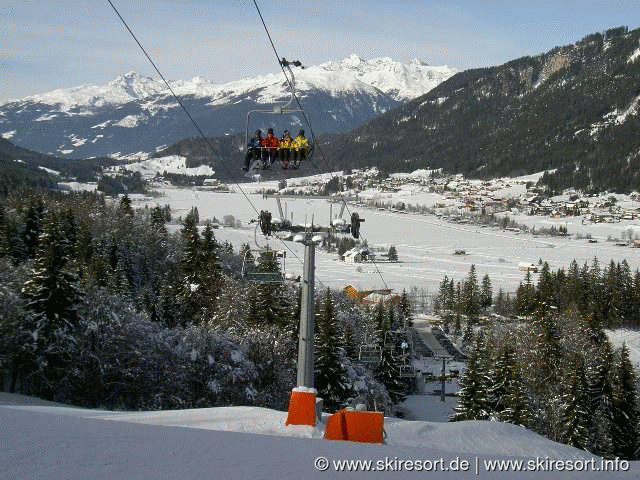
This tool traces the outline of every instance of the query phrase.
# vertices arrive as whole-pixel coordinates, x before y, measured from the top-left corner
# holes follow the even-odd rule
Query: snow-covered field
[[[623,471],[595,472],[594,468],[601,468],[600,459],[568,446],[555,443],[523,428],[496,422],[468,422],[446,423],[385,419],[386,443],[381,445],[322,440],[322,423],[314,427],[284,426],[286,413],[258,408],[234,407],[155,412],[111,412],[59,406],[23,396],[0,393],[0,449],[1,477],[8,480],[51,479],[108,479],[112,480],[161,479],[258,479],[369,478],[372,473],[363,471],[339,472],[335,463],[343,460],[372,461],[378,478],[506,478],[564,479],[569,478],[637,478],[640,462],[621,463]],[[489,471],[487,461],[522,461],[529,471],[514,472],[515,463],[508,472]],[[420,461],[429,468],[418,472],[415,464],[408,468],[405,461]],[[325,459],[329,468],[321,472]],[[569,471],[569,461],[573,469],[582,471]]]
[[[619,329],[615,330],[607,330],[606,332],[610,340],[615,348],[621,348],[624,343],[629,351],[629,357],[637,372],[640,373],[640,332],[627,329]]]
[[[598,243],[590,243],[585,239],[539,236],[487,227],[452,223],[432,215],[404,214],[349,205],[343,216],[347,219],[351,212],[357,212],[365,221],[361,226],[361,234],[368,242],[370,247],[387,250],[391,244],[396,246],[400,261],[396,263],[383,262],[354,264],[339,262],[336,255],[317,250],[316,278],[324,285],[340,289],[351,283],[357,289],[389,287],[401,292],[414,286],[434,294],[444,276],[460,280],[467,275],[472,264],[476,266],[478,278],[489,273],[495,292],[500,288],[507,292],[514,292],[525,275],[517,268],[520,262],[536,263],[540,260],[548,262],[552,269],[567,268],[574,258],[580,264],[591,263],[596,256],[602,265],[626,259],[633,272],[640,267],[640,249],[617,246],[615,242],[606,241],[607,237],[619,238],[629,228],[640,233],[640,222],[626,221],[615,224],[598,224],[582,225],[580,219],[560,219],[570,232],[591,233]],[[256,219],[261,209],[270,210],[275,218],[279,217],[276,200],[251,192],[276,186],[268,183],[242,184],[244,193],[221,193],[196,189],[162,188],[160,197],[135,199],[137,205],[170,204],[175,218],[183,216],[194,206],[198,208],[201,221],[215,217],[221,221],[225,215],[232,215],[243,224],[241,228],[219,228],[215,233],[218,240],[229,240],[237,248],[244,242],[254,247],[269,244],[273,249],[288,250],[287,271],[299,275],[302,271],[302,245],[271,238],[266,240],[250,221]],[[324,199],[297,197],[282,199],[284,215],[295,224],[312,223],[326,226],[338,213],[341,205]],[[443,198],[434,194],[411,194],[408,190],[393,194],[393,200],[408,198],[416,204],[433,205]],[[541,217],[526,217],[532,222],[557,221]],[[457,251],[464,251],[465,255],[453,255]]]

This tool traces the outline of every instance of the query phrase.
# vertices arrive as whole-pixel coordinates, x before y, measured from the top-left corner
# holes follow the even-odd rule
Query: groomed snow
[[[493,460],[531,460],[541,466],[552,460],[588,462],[592,458],[585,452],[549,441],[523,428],[495,422],[473,422],[441,423],[385,419],[386,444],[376,445],[321,440],[323,424],[314,427],[289,427],[284,425],[286,413],[266,409],[235,407],[156,412],[111,412],[59,406],[21,396],[0,393],[0,458],[3,480],[107,478],[111,480],[216,478],[228,480],[250,479],[372,478],[370,472],[337,472],[331,462],[343,460],[367,460],[387,462],[388,472],[379,478],[464,478],[492,479],[497,478],[583,479],[600,478],[636,479],[640,462],[630,462],[628,472],[510,472],[498,474],[486,470],[483,462]],[[400,459],[437,462],[441,459],[447,466],[456,461],[469,463],[468,471],[427,472],[417,471],[391,471]],[[319,471],[314,465],[319,456],[326,458],[330,463],[328,471]]]

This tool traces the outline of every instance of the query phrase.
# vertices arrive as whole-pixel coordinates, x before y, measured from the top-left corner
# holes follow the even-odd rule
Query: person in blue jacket
[[[247,172],[253,159],[263,159],[263,150],[262,145],[263,139],[261,130],[257,129],[253,137],[249,141],[247,147],[247,153],[245,157],[244,167],[242,169]]]

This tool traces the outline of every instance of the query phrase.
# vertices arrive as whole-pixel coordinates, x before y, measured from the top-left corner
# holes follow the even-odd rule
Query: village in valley
[[[636,192],[626,195],[609,193],[587,194],[573,190],[566,191],[559,195],[551,195],[546,188],[537,185],[542,173],[519,177],[494,179],[486,181],[465,178],[461,175],[448,175],[432,170],[421,170],[411,173],[392,174],[385,178],[376,168],[365,170],[354,170],[348,173],[341,172],[287,180],[274,188],[274,182],[265,182],[262,191],[283,196],[291,195],[330,196],[340,203],[344,199],[351,204],[363,208],[372,208],[398,213],[414,213],[435,215],[451,222],[498,226],[508,230],[529,232],[534,234],[571,235],[567,230],[567,223],[584,225],[628,223],[621,226],[621,233],[604,239],[635,247],[640,247],[640,225],[636,228],[633,221],[640,217],[640,193]],[[536,226],[542,219],[548,219],[549,227]]]

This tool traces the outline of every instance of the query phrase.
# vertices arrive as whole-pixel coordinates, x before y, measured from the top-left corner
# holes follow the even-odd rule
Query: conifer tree
[[[490,413],[488,387],[489,381],[486,366],[487,361],[483,335],[481,333],[476,339],[470,352],[465,366],[465,370],[459,382],[458,401],[454,409],[454,413],[451,418],[452,421],[475,420],[484,420],[488,418]]]
[[[183,243],[183,251],[180,260],[180,269],[179,273],[180,277],[176,289],[177,299],[180,306],[180,311],[181,323],[185,325],[193,323],[199,323],[202,319],[204,304],[204,294],[202,282],[202,259],[201,250],[202,246],[195,216],[192,211],[185,217],[181,232],[181,236]]]
[[[588,378],[588,396],[590,404],[590,411],[591,417],[589,437],[589,450],[608,458],[613,455],[613,390],[612,386],[613,364],[613,355],[609,341],[605,337],[598,351],[595,364]]]
[[[472,264],[470,268],[469,273],[462,286],[462,304],[463,312],[469,319],[476,319],[480,311],[480,288],[477,281],[475,266]]]
[[[340,342],[340,338],[331,291],[327,289],[326,293],[317,310],[316,317],[315,364],[315,384],[320,397],[323,398],[324,404],[330,413],[346,405],[348,400],[353,394],[349,379],[340,358],[344,352],[343,347]]]
[[[202,244],[203,260],[205,267],[208,270],[218,271],[220,269],[219,260],[220,262],[219,253],[219,245],[215,237],[211,223],[208,221],[203,232]]]
[[[355,337],[353,329],[350,324],[346,323],[343,328],[344,335],[343,335],[343,342],[345,352],[348,358],[353,359],[358,359],[358,354],[359,354]]]
[[[374,312],[374,321],[379,345],[382,351],[380,363],[374,368],[374,375],[376,379],[385,385],[392,401],[397,403],[405,399],[410,387],[405,380],[401,377],[400,373],[402,361],[394,352],[393,337],[391,333],[391,322],[394,318],[391,306],[389,310],[386,310],[381,300],[376,306]]]
[[[521,282],[516,292],[516,309],[518,314],[527,316],[532,314],[535,308],[535,289],[532,283],[531,272],[528,270],[525,275],[525,280],[524,284]]]
[[[56,213],[51,210],[47,212],[42,233],[39,238],[39,242],[30,277],[24,285],[22,293],[26,303],[26,308],[47,321],[53,322],[52,329],[72,327],[77,321],[75,306],[79,300],[79,293],[77,289],[77,275],[68,269],[71,260],[66,251]]]
[[[638,426],[640,419],[635,375],[626,344],[623,344],[619,354],[613,382],[613,408],[614,432],[613,439],[614,455],[624,459],[635,459],[639,457],[638,453],[639,443]]]
[[[395,403],[399,403],[405,399],[409,391],[409,387],[405,381],[401,376],[400,368],[400,364],[390,348],[383,348],[380,362],[376,367],[374,373],[375,378],[385,386],[391,399]]]
[[[491,411],[502,421],[527,427],[529,418],[528,401],[527,394],[515,356],[514,348],[507,344],[502,347],[494,365],[489,374],[490,382],[488,389],[488,401]]]
[[[592,420],[590,415],[588,398],[587,393],[587,384],[584,365],[582,358],[576,355],[572,363],[571,369],[568,373],[568,379],[569,389],[562,395],[564,406],[562,414],[562,424],[563,430],[561,438],[563,442],[581,449],[585,449],[589,443],[589,425]]]
[[[118,212],[120,215],[133,216],[134,212],[132,207],[132,203],[130,197],[125,193],[121,198],[118,205]]]
[[[453,311],[453,300],[452,295],[454,293],[450,291],[449,284],[449,278],[445,275],[440,285],[439,289],[438,302],[441,308],[446,310]]]
[[[506,314],[508,310],[507,310],[505,294],[504,289],[500,288],[496,297],[495,304],[495,312],[500,315],[504,315]]]
[[[574,258],[571,263],[567,272],[566,281],[566,289],[568,302],[581,306],[581,299],[583,299],[583,291],[584,289],[579,267],[577,262]]]
[[[490,278],[488,274],[485,274],[482,280],[481,286],[480,301],[480,306],[484,309],[491,307],[493,298],[492,286]]]
[[[383,348],[385,334],[390,330],[390,326],[388,322],[388,316],[387,316],[384,304],[381,299],[376,305],[373,313],[374,315],[374,322],[379,345]]]
[[[640,270],[636,270],[633,279],[632,291],[630,300],[631,306],[631,320],[636,326],[640,326]]]
[[[8,247],[6,227],[6,223],[5,210],[4,205],[0,204],[0,259],[8,254]]]
[[[532,388],[539,393],[547,391],[549,386],[557,385],[559,379],[562,360],[563,359],[556,319],[549,310],[540,308],[536,313],[531,324],[531,332],[530,334],[534,341],[534,345],[531,358],[536,364],[531,366],[529,370],[529,374],[532,380]]]
[[[619,311],[619,322],[628,322],[632,317],[633,284],[633,279],[630,267],[626,259],[623,259],[620,263],[616,265],[616,275],[618,284],[617,295],[617,303]]]
[[[604,270],[603,279],[603,283],[604,289],[602,293],[603,301],[600,307],[602,314],[602,319],[605,325],[612,328],[619,327],[621,318],[620,307],[620,302],[621,294],[617,269],[615,264],[612,260],[608,268]]]
[[[194,215],[190,212],[185,218],[183,222],[183,227],[181,231],[181,235],[183,243],[183,253],[180,261],[181,265],[181,272],[184,277],[192,277],[198,274],[201,266],[201,244],[200,237]]]
[[[66,251],[58,215],[50,209],[46,215],[36,251],[30,276],[23,286],[22,295],[25,305],[25,309],[33,314],[33,335],[37,340],[37,355],[40,368],[37,380],[38,393],[46,398],[52,399],[71,357],[70,352],[74,347],[75,343],[73,336],[78,321],[77,308],[81,301],[81,295],[78,288],[78,278],[75,272],[69,269],[72,263]]]
[[[407,293],[404,288],[399,303],[399,309],[400,317],[399,321],[401,328],[411,328],[413,325],[413,316],[411,302]]]
[[[555,305],[554,290],[553,280],[548,263],[544,262],[542,266],[536,292],[536,297],[535,302],[539,305]]]
[[[45,211],[45,207],[42,199],[38,197],[30,203],[25,214],[23,236],[23,242],[26,248],[26,253],[29,258],[34,258],[35,255],[39,237],[42,230],[42,224]]]
[[[254,314],[252,322],[257,324],[290,328],[298,323],[299,316],[295,317],[296,304],[297,300],[290,290],[283,287],[283,282],[265,281],[255,281],[255,296],[250,297],[255,304],[249,307]],[[257,269],[260,272],[267,272],[280,273],[280,266],[274,251],[270,250],[259,254]]]
[[[605,319],[603,315],[603,308],[607,303],[604,295],[606,291],[602,282],[602,274],[599,261],[595,256],[589,269],[585,263],[586,284],[588,287],[588,295],[587,300],[590,307],[590,312],[593,314],[591,318],[592,329],[599,330],[605,325]]]

